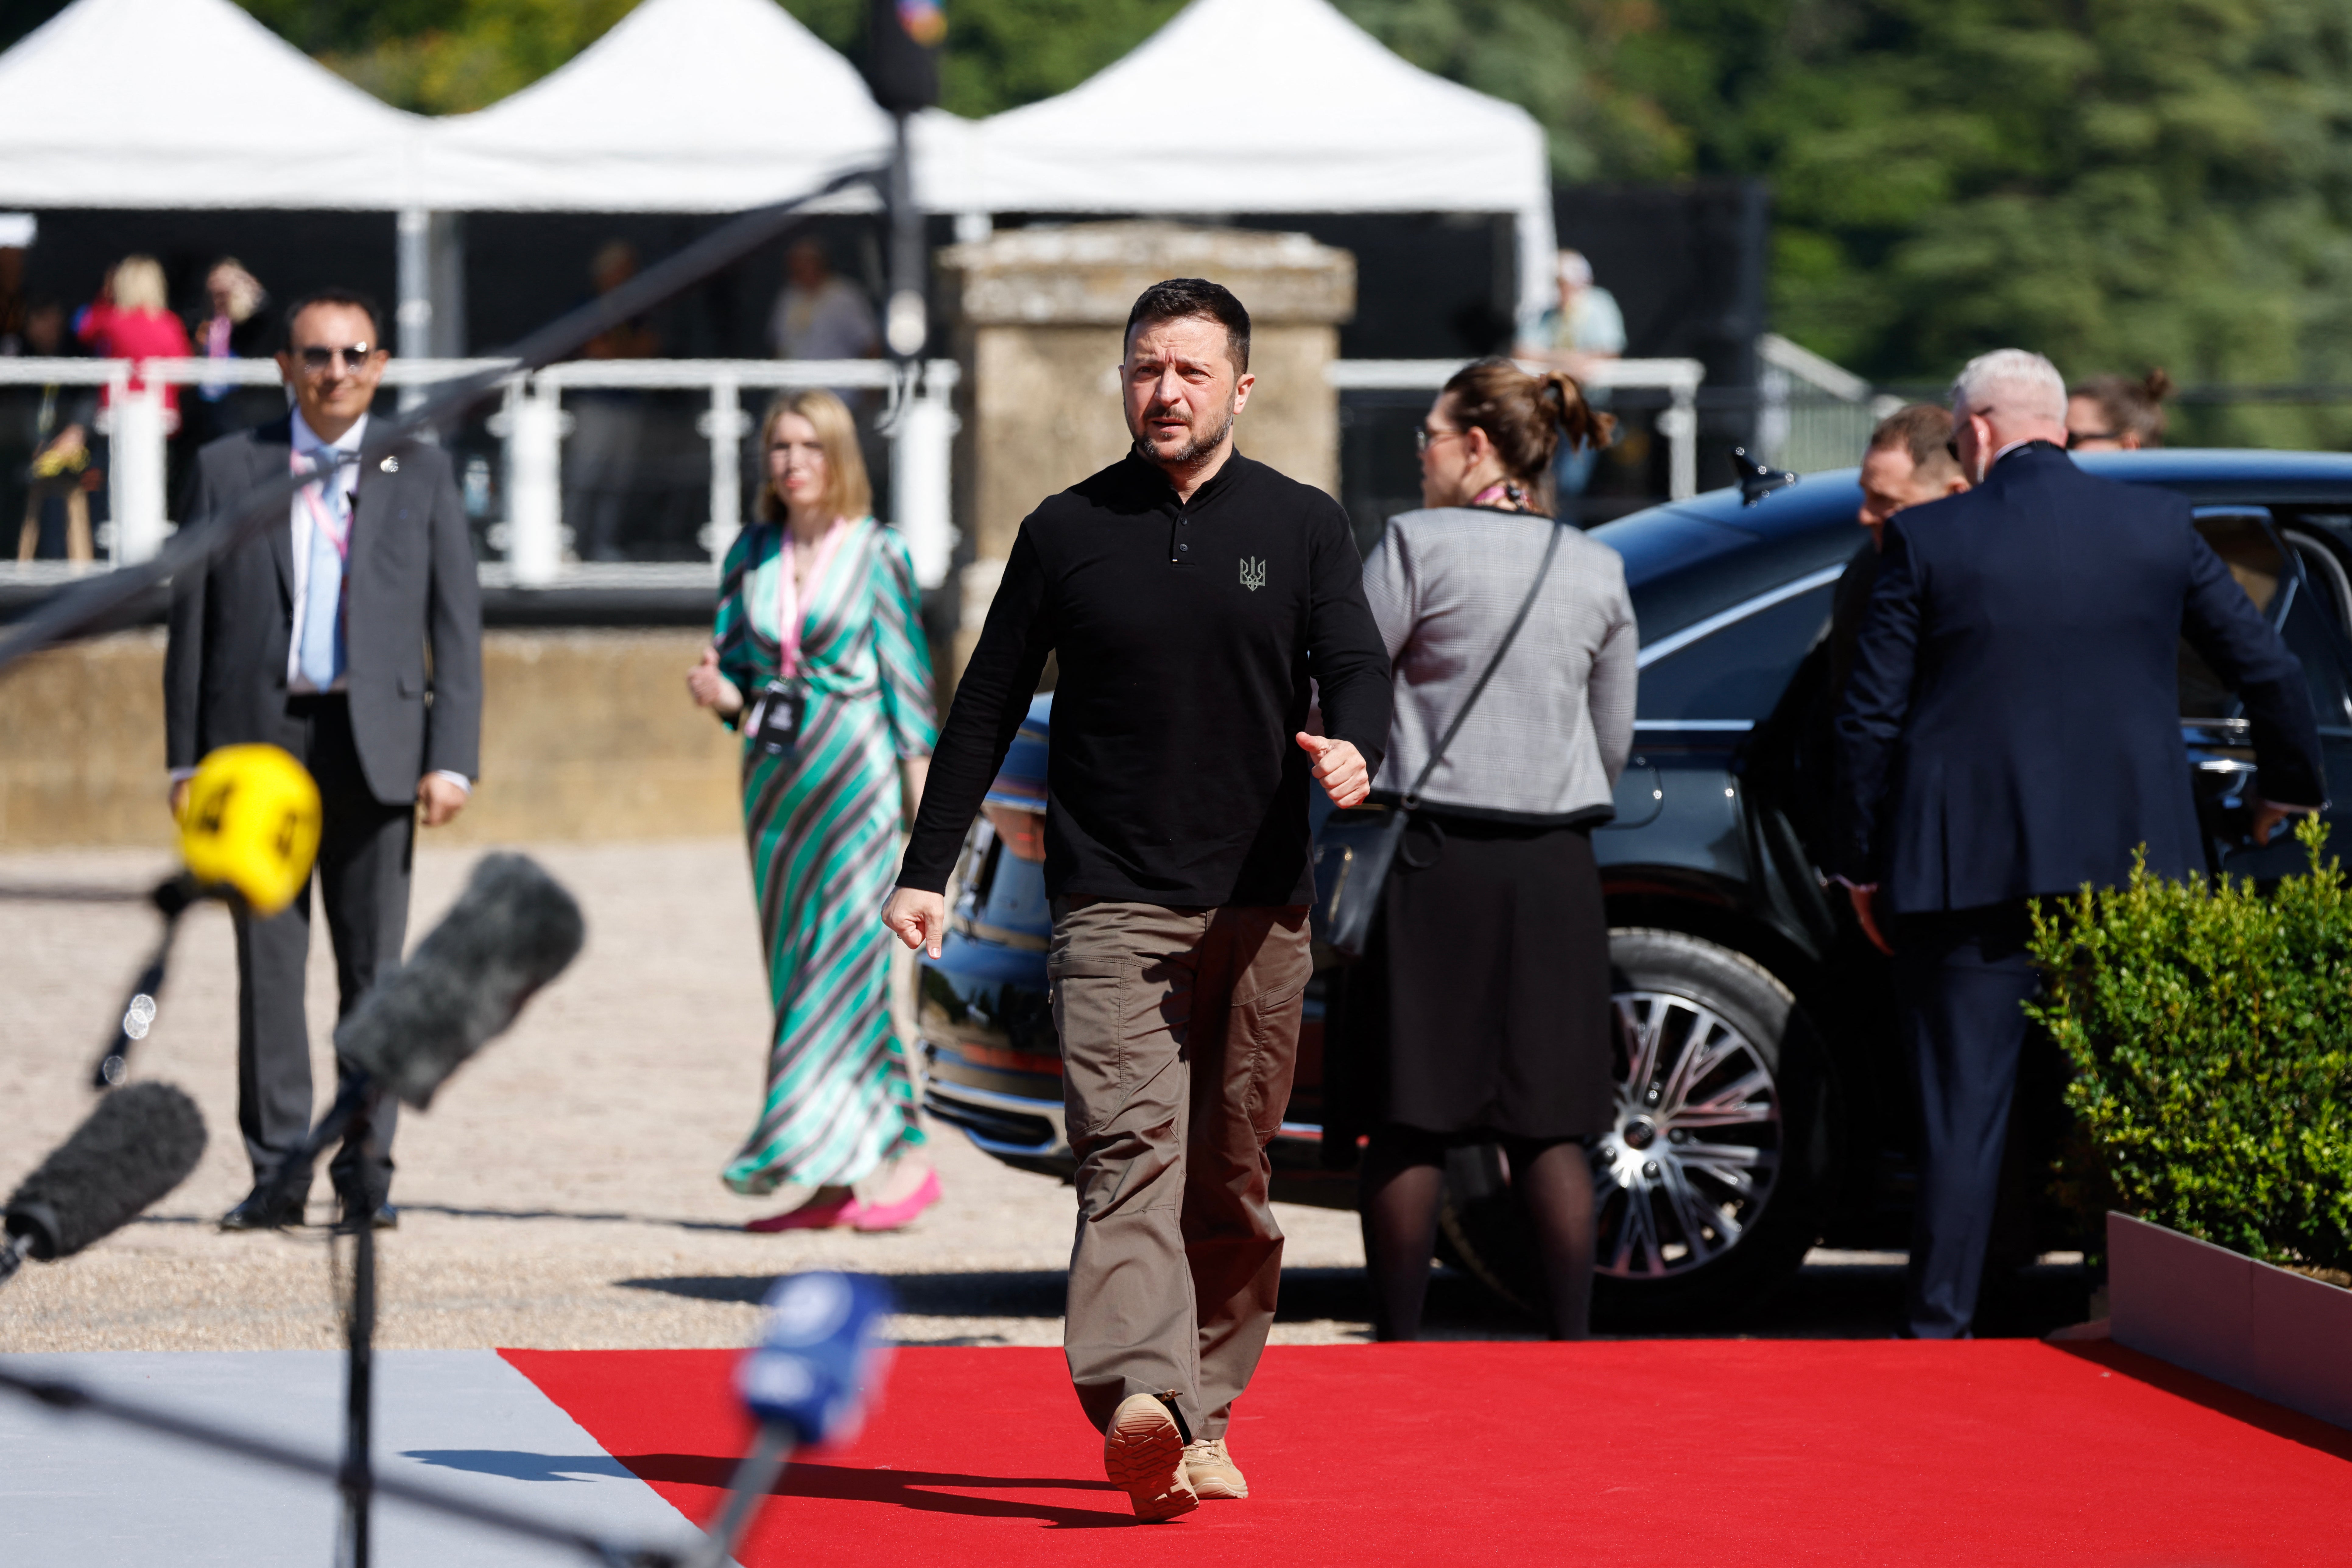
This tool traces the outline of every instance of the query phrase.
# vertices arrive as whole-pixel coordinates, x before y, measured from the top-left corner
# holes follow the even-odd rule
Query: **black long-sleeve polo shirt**
[[[1157,467],[1133,455],[1045,501],[1024,521],[938,744],[899,885],[942,892],[964,834],[1024,717],[1049,652],[1059,654],[1048,763],[1045,875],[1049,892],[1171,906],[1292,905],[1312,900],[1307,807],[1312,763],[1293,739],[1307,720],[1310,676],[1318,684],[1324,733],[1352,742],[1377,773],[1390,722],[1390,683],[1384,646],[1362,594],[1360,562],[1345,511],[1328,496],[1236,453],[1184,502]]]

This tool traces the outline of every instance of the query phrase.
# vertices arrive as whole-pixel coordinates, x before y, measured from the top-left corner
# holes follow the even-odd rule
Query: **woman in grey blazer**
[[[1340,1029],[1359,1120],[1371,1128],[1359,1198],[1380,1339],[1417,1338],[1434,1237],[1445,1150],[1464,1143],[1499,1142],[1538,1239],[1552,1337],[1585,1336],[1595,1230],[1587,1139],[1607,1128],[1613,1110],[1607,923],[1589,831],[1612,815],[1613,785],[1630,753],[1636,678],[1637,632],[1618,554],[1551,518],[1543,490],[1560,442],[1601,446],[1612,426],[1564,373],[1528,375],[1504,360],[1469,365],[1447,383],[1419,431],[1425,509],[1396,517],[1364,566],[1365,591],[1395,668],[1394,720],[1373,799],[1397,803],[1465,703],[1535,582],[1551,534],[1562,535],[1526,622],[1426,785],[1388,883],[1369,952],[1349,975]]]

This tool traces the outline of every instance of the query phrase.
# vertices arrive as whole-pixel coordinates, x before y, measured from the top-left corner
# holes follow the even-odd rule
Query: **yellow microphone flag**
[[[205,757],[193,777],[181,820],[182,848],[188,868],[199,882],[232,887],[257,915],[267,917],[286,909],[307,887],[320,837],[321,803],[315,783],[295,758],[277,746],[239,743],[216,749]]]

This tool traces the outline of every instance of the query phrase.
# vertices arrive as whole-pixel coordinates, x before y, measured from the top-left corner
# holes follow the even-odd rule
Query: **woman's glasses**
[[[1433,430],[1424,426],[1414,428],[1414,446],[1416,454],[1424,454],[1434,443],[1461,436],[1465,432],[1453,430]]]

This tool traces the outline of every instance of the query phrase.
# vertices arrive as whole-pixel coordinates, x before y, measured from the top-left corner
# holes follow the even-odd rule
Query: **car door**
[[[2257,506],[2211,505],[2197,508],[2197,526],[2255,605],[2282,635],[2301,663],[2320,729],[2325,763],[2330,781],[2352,779],[2352,592],[2338,544],[2323,523],[2297,513]],[[2210,864],[2217,870],[2267,881],[2302,869],[2306,862],[2299,847],[2281,837],[2266,847],[2251,843],[2247,802],[2260,788],[2243,708],[2184,639],[2179,653],[2180,723],[2195,776],[2200,818],[2206,829]]]

